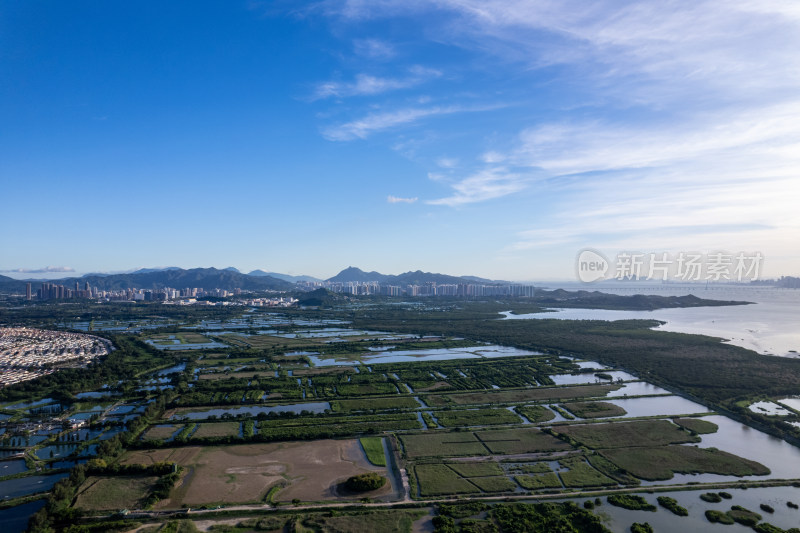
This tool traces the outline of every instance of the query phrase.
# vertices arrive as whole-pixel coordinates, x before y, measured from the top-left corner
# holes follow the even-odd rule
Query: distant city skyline
[[[135,265],[256,269],[327,279],[349,265],[391,274],[413,270],[518,281],[575,280],[575,259],[582,249],[595,249],[610,257],[624,251],[762,254],[761,277],[800,276],[800,12],[794,3],[702,0],[690,3],[535,0],[399,1],[328,0],[295,4],[263,2],[66,3],[7,1],[0,16],[0,172],[2,187],[0,274],[18,279],[56,279],[89,273],[130,271]]]

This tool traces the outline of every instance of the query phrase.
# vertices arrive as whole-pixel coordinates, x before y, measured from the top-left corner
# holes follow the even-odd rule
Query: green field
[[[239,436],[240,422],[217,422],[215,423],[201,423],[192,436],[192,439],[212,438],[216,437]]]
[[[583,418],[600,418],[621,416],[626,414],[625,409],[614,404],[606,402],[577,402],[564,404],[563,407],[576,416]]]
[[[689,446],[665,446],[650,448],[621,448],[601,451],[601,455],[638,478],[649,480],[667,480],[672,478],[674,473],[710,473],[722,475],[744,476],[749,475],[766,475],[770,473],[769,469],[758,463],[712,448],[708,449]]]
[[[407,396],[399,396],[401,397],[385,398],[347,399],[339,399],[331,401],[331,410],[335,412],[346,412],[376,410],[411,409],[419,408],[420,404],[413,397]]]
[[[422,515],[423,511],[410,510],[408,511],[398,510],[372,512],[368,514],[360,513],[338,513],[334,516],[330,513],[315,513],[307,517],[292,521],[291,531],[302,532],[312,532],[316,531],[329,532],[353,532],[368,531],[372,533],[391,533],[410,532],[412,528],[412,523]],[[281,527],[258,527],[257,531],[285,531]]]
[[[78,490],[75,507],[91,511],[116,510],[127,508],[139,508],[158,479],[154,476],[117,476],[113,477],[89,477]]]
[[[535,428],[520,428],[516,429],[506,429],[479,431],[475,434],[493,454],[518,454],[567,450],[572,448],[568,444],[554,437]]]
[[[559,460],[559,465],[570,470],[566,471],[560,471],[558,474],[564,485],[569,488],[579,488],[617,485],[617,482],[603,474],[588,464],[583,457],[569,457],[571,458]]]
[[[419,483],[421,496],[434,496],[455,494],[477,493],[481,491],[474,485],[446,466],[439,464],[422,464],[415,466],[414,470]]]
[[[508,492],[516,490],[517,485],[507,477],[503,476],[492,476],[490,477],[477,477],[469,478],[470,483],[471,482],[484,492]]]
[[[515,390],[506,390],[464,393],[442,394],[427,394],[422,399],[431,407],[442,407],[454,405],[492,404],[521,403],[533,401],[566,400],[576,398],[585,398],[604,397],[610,392],[617,390],[623,386],[616,384],[612,385],[590,385],[555,387],[530,388]]]
[[[386,466],[386,459],[383,444],[383,438],[379,437],[363,437],[359,439],[361,445],[364,450],[368,460],[374,465],[379,466]]]
[[[688,430],[693,431],[698,434],[709,434],[714,433],[718,430],[718,426],[712,422],[697,418],[677,418],[672,421],[682,427]]]
[[[473,409],[469,410],[448,410],[436,411],[433,413],[440,425],[451,428],[462,427],[490,425],[513,424],[522,422],[520,417],[506,409]]]
[[[447,465],[462,476],[470,478],[475,477],[499,476],[504,474],[503,470],[496,462],[471,462],[467,463],[454,462]]]
[[[700,441],[699,437],[691,435],[679,427],[665,420],[645,420],[641,421],[563,426],[556,428],[556,432],[570,437],[582,444],[594,449],[600,449],[620,447],[656,446],[696,442]]]
[[[521,475],[515,476],[515,479],[521,487],[527,490],[537,490],[555,488],[561,488],[562,484],[557,474],[551,472],[551,473],[532,475]]]
[[[525,464],[519,465],[513,469],[522,473],[528,474],[539,473],[548,473],[552,472],[550,466],[545,462],[534,462],[536,463]]]
[[[539,423],[551,420],[555,417],[555,413],[543,406],[535,405],[524,405],[515,407],[516,412],[528,419],[532,423]]]
[[[152,426],[144,433],[143,438],[145,440],[163,440],[169,438],[178,431],[181,426],[169,424],[170,425],[158,425]]]
[[[407,457],[411,458],[428,457],[471,456],[489,455],[488,451],[472,432],[443,432],[434,433],[407,435],[401,435],[400,438],[405,448]]]

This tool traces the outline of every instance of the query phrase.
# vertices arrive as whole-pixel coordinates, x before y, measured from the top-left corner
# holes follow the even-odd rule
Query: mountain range
[[[436,273],[423,272],[419,270],[406,272],[398,275],[388,275],[379,273],[374,271],[366,272],[358,268],[350,266],[327,280],[329,282],[377,282],[395,285],[400,285],[434,283],[441,284],[478,283],[499,283],[494,281],[470,276],[461,277]]]
[[[183,288],[225,289],[230,290],[237,288],[248,290],[294,290],[294,284],[271,276],[250,276],[234,270],[210,268],[180,269],[170,268],[164,270],[146,269],[124,274],[92,274],[80,277],[56,279],[51,281],[71,288],[77,282],[82,289],[86,281],[93,287],[97,287],[102,290],[118,290],[131,288],[146,289],[159,289],[164,287]],[[25,290],[26,281],[0,276],[0,291],[23,293]],[[45,280],[32,280],[34,293]]]
[[[212,289],[277,290],[285,291],[294,290],[296,282],[319,282],[323,280],[309,276],[298,276],[255,270],[245,275],[232,266],[224,269],[208,268],[183,269],[178,267],[165,267],[163,268],[141,268],[128,273],[105,274],[95,273],[82,276],[49,280],[19,280],[0,275],[0,292],[24,293],[27,281],[32,283],[34,292],[45,282],[49,281],[70,288],[77,282],[82,289],[87,281],[91,286],[104,290],[119,290],[131,288],[146,289],[201,287],[208,290]],[[504,283],[471,276],[462,277],[419,271],[412,271],[397,275],[386,275],[374,271],[368,272],[351,266],[325,281],[332,282],[377,282],[396,285],[421,284],[432,282],[438,284],[479,283]]]

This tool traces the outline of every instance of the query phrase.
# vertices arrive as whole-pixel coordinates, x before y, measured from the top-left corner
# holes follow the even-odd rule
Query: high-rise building
[[[30,282],[29,281],[26,285],[26,300],[31,300],[32,298],[32,286]]]

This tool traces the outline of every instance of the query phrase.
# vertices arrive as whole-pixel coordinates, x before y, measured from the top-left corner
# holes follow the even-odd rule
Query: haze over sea
[[[725,339],[729,343],[749,349],[761,354],[788,357],[800,357],[800,291],[795,289],[784,289],[760,286],[722,285],[674,284],[618,283],[585,284],[576,283],[550,283],[546,288],[562,288],[566,290],[581,290],[598,291],[620,295],[645,294],[672,296],[691,294],[703,299],[745,301],[754,303],[750,305],[660,309],[652,311],[627,311],[584,309],[564,309],[553,313],[511,316],[511,318],[552,318],[577,320],[588,319],[616,320],[633,319],[649,319],[667,322],[657,329],[676,332],[708,335]]]

